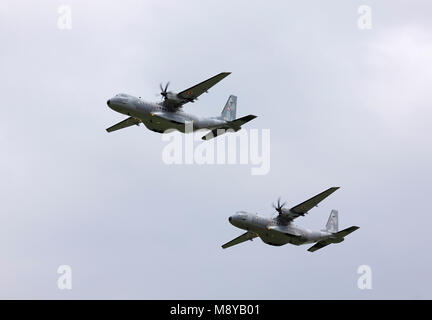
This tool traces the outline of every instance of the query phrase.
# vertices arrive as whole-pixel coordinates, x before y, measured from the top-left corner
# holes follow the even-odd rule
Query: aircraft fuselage
[[[190,123],[193,131],[204,129],[210,129],[217,128],[227,123],[228,122],[218,117],[201,117],[187,113],[182,110],[172,111],[168,110],[160,104],[145,101],[140,98],[125,94],[118,94],[107,101],[107,105],[114,111],[130,116],[142,122],[150,130],[162,133],[169,129],[174,129],[184,133],[186,129],[185,123]]]
[[[281,223],[276,219],[268,218],[245,212],[238,212],[229,218],[229,222],[236,227],[245,230],[255,233],[261,238],[263,242],[270,245],[279,246],[284,245],[288,243],[296,245],[309,244],[334,237],[332,233],[325,231],[315,231],[299,227],[291,222],[285,223]]]

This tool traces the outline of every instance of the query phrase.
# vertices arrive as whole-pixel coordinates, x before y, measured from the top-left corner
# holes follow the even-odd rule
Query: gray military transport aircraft
[[[204,118],[189,114],[182,110],[182,106],[189,102],[194,102],[202,94],[206,92],[216,84],[230,74],[230,72],[224,72],[178,93],[168,91],[169,81],[163,89],[162,83],[160,86],[163,101],[154,103],[144,101],[140,98],[135,97],[127,94],[118,94],[107,101],[108,106],[112,109],[129,117],[105,130],[109,132],[114,131],[142,123],[150,130],[160,133],[164,133],[167,129],[174,129],[184,133],[188,130],[187,124],[190,124],[190,129],[194,131],[202,129],[207,129],[212,130],[201,139],[208,140],[224,133],[228,130],[236,131],[240,130],[242,125],[256,118],[254,114],[235,119],[236,115],[236,111],[237,97],[232,95],[229,98],[220,116]]]
[[[272,204],[278,214],[275,218],[268,218],[241,211],[230,217],[229,222],[233,225],[241,229],[247,230],[247,232],[222,246],[224,249],[243,242],[249,240],[260,237],[264,243],[275,246],[280,246],[288,243],[296,245],[315,243],[308,251],[313,252],[330,244],[344,242],[344,237],[360,228],[355,225],[338,232],[338,211],[332,210],[325,229],[320,231],[313,231],[299,227],[293,224],[293,220],[298,217],[307,214],[309,210],[316,206],[323,200],[338,189],[340,187],[332,187],[302,203],[289,209],[285,208],[285,203],[281,204],[279,198],[277,205]]]

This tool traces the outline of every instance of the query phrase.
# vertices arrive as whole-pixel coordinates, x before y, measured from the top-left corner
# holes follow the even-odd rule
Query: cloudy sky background
[[[407,298],[431,299],[432,263],[429,242],[432,218],[428,200],[431,193],[431,130],[432,32],[430,1],[271,1],[91,1],[2,1],[0,8],[0,68],[1,74],[0,165],[0,298],[41,298],[248,299],[345,298],[352,299]],[[234,72],[193,104],[186,105],[184,110],[202,115],[218,115],[230,93],[238,95],[238,117],[252,113],[260,116],[245,127],[271,130],[271,171],[266,176],[251,176],[251,165],[165,165],[160,158],[165,144],[160,135],[137,126],[109,134],[104,129],[125,118],[106,107],[106,100],[120,91],[156,101],[159,82],[171,81],[171,89],[179,91],[222,71]],[[271,216],[271,204],[279,195],[292,206],[333,185],[342,188],[296,223],[309,228],[322,229],[332,208],[339,209],[340,229],[356,224],[362,228],[338,245],[332,245],[311,255],[306,246],[269,247],[258,239],[223,251],[219,246],[242,233],[228,223],[227,217],[239,209]],[[57,267],[64,264],[72,266],[73,290],[57,289]],[[58,7],[66,3],[72,8],[72,30],[57,29]],[[372,30],[359,30],[357,8],[364,3],[372,7]],[[361,265],[371,266],[373,290],[359,290],[357,269]]]

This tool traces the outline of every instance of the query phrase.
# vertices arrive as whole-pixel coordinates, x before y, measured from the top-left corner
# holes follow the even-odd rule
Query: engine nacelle
[[[170,102],[179,103],[183,102],[185,100],[181,98],[175,93],[171,92],[167,92],[165,96],[166,100],[169,100]]]

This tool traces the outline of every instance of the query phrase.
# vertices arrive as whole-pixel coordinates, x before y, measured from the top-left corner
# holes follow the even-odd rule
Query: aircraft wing
[[[136,119],[132,117],[130,117],[126,119],[106,129],[107,132],[110,132],[125,128],[134,125],[140,125],[138,124],[142,121]]]
[[[240,236],[230,241],[223,245],[222,246],[223,249],[239,244],[248,240],[251,240],[257,237],[258,236],[254,233],[248,231]]]
[[[230,74],[232,73],[230,72],[223,72],[206,80],[183,91],[177,94],[179,98],[184,99],[188,102],[192,102],[196,99],[202,94],[206,92],[212,87]]]
[[[308,251],[313,252],[322,248],[330,244],[331,244],[331,242],[327,240],[323,240],[318,242],[317,243],[308,249]]]
[[[338,187],[332,187],[311,198],[288,210],[282,214],[286,219],[292,220],[300,216],[302,216],[306,214],[310,210],[338,189],[340,188]]]

